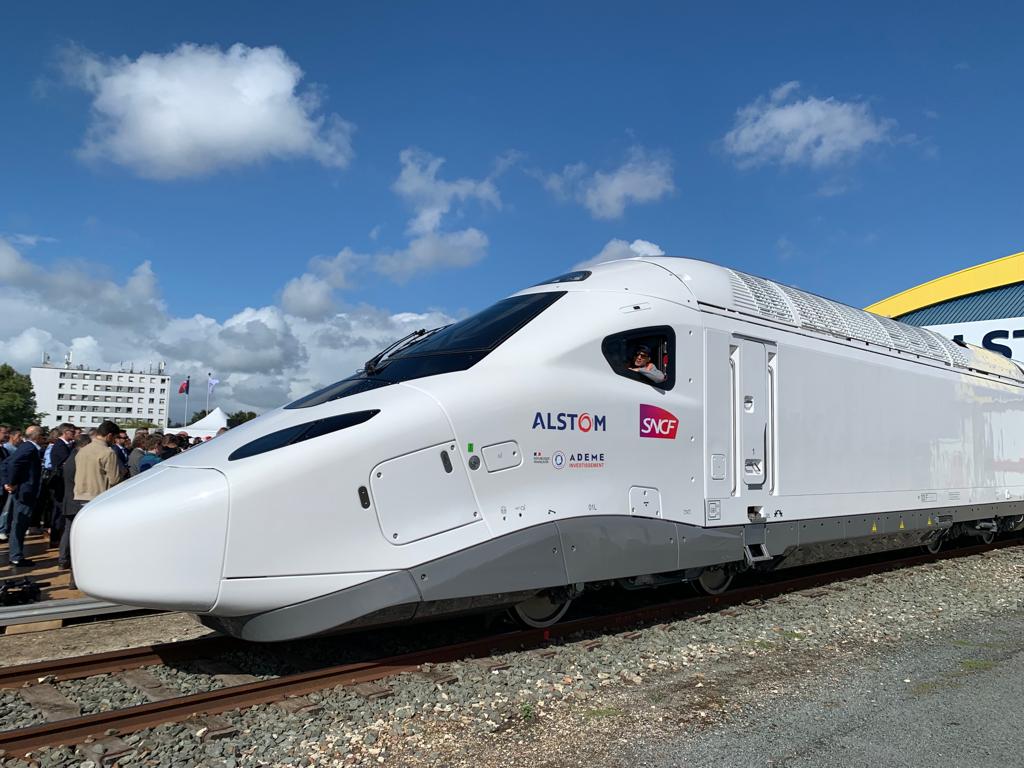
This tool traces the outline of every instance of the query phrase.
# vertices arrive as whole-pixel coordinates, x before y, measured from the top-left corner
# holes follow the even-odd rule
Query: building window
[[[65,384],[63,383],[59,383],[58,387],[59,389],[63,389],[65,386]]]

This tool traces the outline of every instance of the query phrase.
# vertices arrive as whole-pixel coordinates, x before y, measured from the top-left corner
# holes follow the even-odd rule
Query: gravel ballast
[[[165,726],[125,737],[136,749],[120,765],[404,765],[487,766],[752,765],[917,765],[854,749],[873,732],[883,734],[890,758],[910,759],[911,752],[896,748],[899,736],[915,739],[913,728],[885,728],[870,715],[885,702],[894,718],[916,701],[921,718],[936,717],[935,707],[948,709],[996,675],[989,663],[1014,670],[1015,653],[1024,653],[1020,630],[1024,625],[1024,548],[1017,547],[844,582],[631,632],[585,638],[544,649],[437,666],[359,690],[340,688],[309,697],[316,710],[291,714],[270,705],[222,716],[237,732],[212,741],[197,726]],[[82,757],[63,759],[44,751],[44,765],[79,765]],[[959,740],[969,748],[979,729],[966,727]],[[1013,682],[1006,682],[1002,695],[1014,695]],[[952,758],[944,763],[989,765]]]

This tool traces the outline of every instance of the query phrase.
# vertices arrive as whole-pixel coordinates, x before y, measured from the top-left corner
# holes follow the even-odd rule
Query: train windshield
[[[407,380],[468,369],[481,360],[559,299],[565,292],[552,291],[507,298],[468,318],[438,329],[414,333],[374,357],[357,373],[285,406],[289,408],[311,407],[350,395]]]

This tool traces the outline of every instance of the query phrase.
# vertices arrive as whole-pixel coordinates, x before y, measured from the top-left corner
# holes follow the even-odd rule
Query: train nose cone
[[[218,470],[160,465],[114,488],[85,505],[73,522],[71,541],[74,575],[79,589],[96,598],[128,605],[199,612],[211,609],[217,599],[223,567],[229,508],[228,481]]]

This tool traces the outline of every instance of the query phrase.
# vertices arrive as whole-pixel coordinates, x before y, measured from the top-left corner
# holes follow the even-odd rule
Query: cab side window
[[[671,390],[675,381],[675,334],[670,326],[652,326],[632,330],[606,337],[602,343],[602,352],[613,371],[618,375],[661,390]]]

